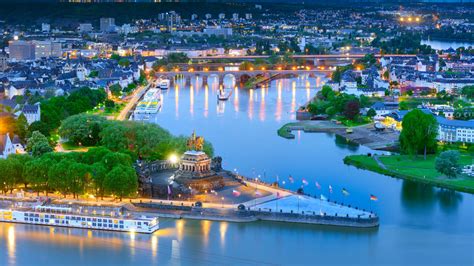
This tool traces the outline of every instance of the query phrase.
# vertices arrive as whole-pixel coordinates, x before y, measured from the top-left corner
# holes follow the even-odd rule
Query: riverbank
[[[301,121],[288,123],[279,128],[277,132],[278,136],[288,139],[294,139],[295,135],[291,131],[303,131],[307,133],[321,132],[326,133],[332,133],[358,144],[363,145],[375,150],[386,150],[391,151],[396,150],[398,144],[399,132],[389,129],[382,131],[376,131],[373,126],[373,124],[370,124],[352,127],[348,127],[327,120],[317,121],[308,120],[306,121]],[[348,128],[352,131],[347,131]]]
[[[447,178],[438,173],[434,167],[435,155],[429,155],[425,161],[422,157],[413,159],[405,155],[376,156],[358,155],[351,155],[344,158],[344,163],[348,165],[352,165],[358,168],[369,170],[378,173],[394,177],[431,185],[474,194],[474,179],[464,175],[460,175],[456,178]],[[472,164],[472,156],[468,155],[461,155],[460,164],[463,165]]]

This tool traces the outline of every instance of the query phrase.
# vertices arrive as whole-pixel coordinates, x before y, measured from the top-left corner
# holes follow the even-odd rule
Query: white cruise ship
[[[147,91],[143,97],[143,98],[137,105],[134,112],[136,114],[152,114],[156,113],[160,110],[161,106],[161,90],[156,88],[152,88]]]
[[[104,211],[99,213],[95,209],[91,214],[81,210],[74,210],[70,207],[44,206],[36,206],[32,208],[4,209],[0,209],[0,222],[22,223],[27,224],[55,226],[89,229],[118,231],[144,233],[152,233],[159,229],[159,222],[157,217],[148,217],[144,216],[136,217],[116,215],[112,215]]]

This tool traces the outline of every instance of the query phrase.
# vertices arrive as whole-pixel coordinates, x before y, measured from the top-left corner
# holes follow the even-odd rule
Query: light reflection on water
[[[277,136],[276,129],[294,118],[296,109],[310,98],[324,82],[324,78],[296,78],[277,80],[262,89],[245,90],[225,80],[225,88],[233,88],[232,98],[225,102],[216,102],[218,88],[216,77],[208,79],[209,85],[201,86],[199,78],[193,80],[192,88],[179,83],[163,93],[163,108],[153,121],[177,135],[188,135],[194,130],[213,143],[216,154],[224,157],[223,166],[228,169],[238,169],[239,173],[252,177],[260,174],[265,181],[272,182],[279,176],[279,181],[287,180],[285,188],[295,190],[302,186],[301,182],[289,183],[287,178],[290,173],[297,181],[304,177],[311,184],[304,187],[305,192],[312,194],[328,193],[328,184],[335,188],[331,198],[338,201],[344,200],[356,206],[376,211],[381,216],[381,226],[377,229],[353,229],[280,223],[224,223],[204,221],[160,219],[161,229],[152,235],[96,231],[0,223],[0,265],[139,265],[173,264],[190,265],[202,264],[211,265],[317,264],[413,264],[472,265],[472,252],[474,245],[473,195],[452,192],[383,176],[344,165],[341,160],[348,154],[373,152],[367,148],[349,143],[330,134],[307,134],[297,131],[295,140],[286,140]],[[378,196],[379,202],[371,203],[368,196],[373,193]],[[351,192],[347,199],[340,192],[344,186]],[[324,187],[320,191],[314,185],[316,181]],[[420,252],[429,252],[429,256],[420,256]]]

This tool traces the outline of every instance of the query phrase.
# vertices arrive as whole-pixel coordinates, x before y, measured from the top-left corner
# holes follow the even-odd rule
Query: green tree
[[[123,67],[127,67],[130,66],[130,60],[126,58],[121,58],[118,62],[119,65]]]
[[[138,186],[138,181],[135,170],[129,166],[117,165],[105,176],[104,185],[106,192],[114,195],[115,196],[119,197],[120,201],[124,197],[132,195],[137,192]]]
[[[27,163],[32,160],[32,157],[26,154],[12,154],[11,156],[10,154],[6,160],[9,162],[12,171],[9,175],[14,181],[14,185],[23,184],[26,189],[28,183],[26,179],[24,170],[25,168],[26,163]]]
[[[45,156],[41,156],[43,157],[36,158],[26,163],[23,173],[26,180],[32,187],[37,193],[43,190],[45,190],[47,194],[49,189],[48,182],[48,175],[50,167],[56,162]]]
[[[76,196],[80,194],[81,194],[85,191],[85,187],[88,182],[86,182],[90,180],[89,170],[90,172],[89,166],[85,164],[74,162],[69,167],[69,176],[66,177],[67,183],[68,183],[68,187],[74,198],[78,197]]]
[[[327,86],[329,85],[324,85],[321,90],[321,96],[326,100],[331,100],[335,97],[335,93],[332,88],[333,87]]]
[[[15,125],[15,134],[19,137],[21,141],[25,141],[28,133],[28,128],[29,126],[26,118],[24,114],[22,112],[18,118]]]
[[[71,183],[70,179],[72,174],[71,171],[71,165],[74,164],[74,161],[66,159],[62,159],[59,163],[55,163],[55,164],[51,166],[48,172],[48,183],[50,188],[54,190],[59,192],[65,196],[71,191]]]
[[[430,114],[426,114],[418,109],[414,109],[405,115],[402,122],[402,130],[399,137],[401,149],[403,153],[415,155],[423,153],[425,159],[428,152],[435,152],[437,147],[436,138],[438,130],[437,122],[434,116]]]
[[[74,115],[67,118],[63,121],[59,130],[59,135],[63,138],[77,145],[92,146],[97,144],[100,140],[99,133],[100,133],[105,122],[105,118],[99,116],[86,114],[77,114],[79,115]]]
[[[110,86],[109,89],[112,95],[116,97],[120,97],[122,94],[122,89],[120,85],[118,84],[114,84]]]
[[[470,85],[472,86],[464,86],[461,91],[461,94],[465,96],[466,98],[470,99],[474,99],[474,85]]]
[[[401,101],[399,104],[399,110],[408,110],[409,108],[408,103],[404,101]]]
[[[34,131],[31,136],[27,141],[27,145],[26,150],[36,157],[40,156],[45,153],[52,152],[53,150],[49,144],[49,142],[47,138],[42,134],[38,131]]]
[[[93,181],[94,189],[96,198],[97,197],[101,196],[101,199],[103,199],[105,191],[104,184],[105,186],[105,178],[107,174],[107,170],[105,166],[102,162],[99,162],[95,163],[90,167],[91,171],[91,177]]]
[[[45,137],[49,137],[50,135],[50,127],[44,122],[40,121],[36,121],[29,125],[28,130],[26,137],[27,138],[31,137],[33,131],[38,131],[44,135]]]
[[[441,153],[440,154],[435,160],[435,169],[440,173],[445,175],[450,178],[452,177],[456,177],[456,176],[460,171],[460,167],[458,163],[460,156],[459,151],[450,150],[449,151],[445,151]]]
[[[372,108],[370,108],[367,112],[367,117],[374,118],[372,117],[376,116],[376,111]]]

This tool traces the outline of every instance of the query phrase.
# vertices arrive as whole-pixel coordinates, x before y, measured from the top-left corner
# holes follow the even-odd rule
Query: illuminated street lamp
[[[171,154],[168,159],[172,164],[174,164],[178,163],[179,159],[177,155],[175,154]]]

